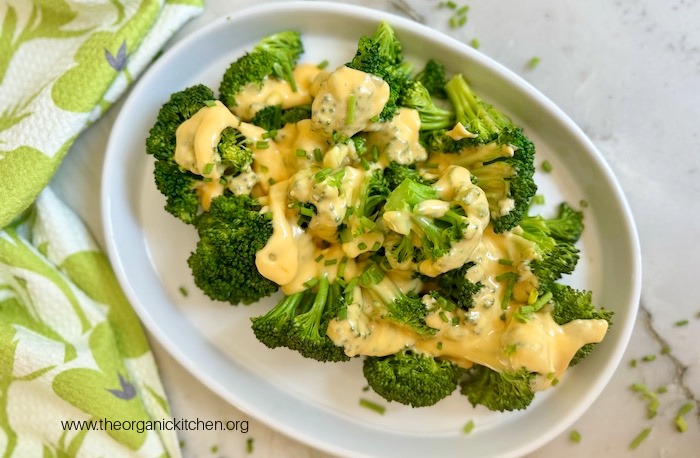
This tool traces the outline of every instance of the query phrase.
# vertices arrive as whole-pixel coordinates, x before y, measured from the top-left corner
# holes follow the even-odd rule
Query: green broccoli
[[[367,291],[375,299],[374,306],[378,308],[378,312],[382,319],[388,319],[394,322],[408,327],[423,336],[432,336],[438,331],[428,326],[425,320],[430,310],[415,292],[402,292],[396,284],[386,276],[385,272],[377,263],[370,263],[360,276],[359,285]]]
[[[264,315],[252,318],[252,329],[257,339],[270,348],[285,347],[299,352],[302,356],[324,362],[337,362],[349,360],[342,347],[336,346],[326,333],[330,320],[336,317],[343,306],[343,295],[339,283],[330,283],[328,277],[324,275],[316,281],[309,282],[307,289],[291,295],[286,296],[273,308]]]
[[[379,121],[387,121],[392,119],[398,107],[397,103],[403,88],[408,83],[408,77],[401,65],[403,58],[401,45],[388,22],[382,21],[372,37],[364,36],[360,38],[355,56],[347,65],[351,68],[375,75],[383,80],[389,85],[390,93],[389,99],[379,117]]]
[[[448,271],[436,277],[437,283],[443,295],[448,299],[452,301],[459,307],[466,310],[474,305],[474,297],[484,285],[480,282],[473,283],[466,278],[467,272],[470,268],[474,266],[474,262],[467,262],[460,268]]]
[[[523,368],[515,371],[507,372],[499,372],[481,365],[475,365],[465,372],[465,376],[460,383],[461,393],[467,397],[472,406],[481,405],[492,411],[506,411],[521,410],[527,408],[534,398],[534,392],[532,386],[536,374],[530,372]]]
[[[411,180],[425,185],[429,185],[433,183],[433,180],[424,179],[415,168],[409,165],[398,164],[397,162],[391,161],[384,170],[384,175],[387,185],[390,190],[393,190],[407,178],[411,179]]]
[[[303,105],[286,109],[282,109],[280,105],[271,105],[258,110],[250,122],[268,131],[279,129],[290,123],[295,123],[305,119],[311,119],[311,107],[308,105]]]
[[[430,59],[426,63],[425,67],[415,76],[415,80],[419,81],[428,91],[430,95],[443,99],[447,98],[445,87],[447,81],[444,66],[434,59]]]
[[[420,130],[430,130],[451,128],[455,124],[454,117],[454,113],[448,110],[437,107],[433,101],[428,91],[420,81],[410,81],[405,84],[398,101],[398,105],[417,110],[421,123]]]
[[[261,207],[258,202],[248,196],[225,195],[213,199],[210,209],[199,217],[196,224],[200,239],[188,260],[196,284],[206,295],[215,300],[227,301],[233,304],[244,303],[248,305],[278,290],[278,285],[264,277],[257,270],[255,264],[256,253],[263,248],[272,234],[272,226],[270,220],[260,212]]]
[[[603,319],[607,321],[609,325],[612,325],[612,318],[614,314],[611,310],[595,308],[592,303],[592,295],[590,291],[578,291],[568,285],[555,284],[550,285],[550,291],[552,295],[551,301],[553,305],[552,314],[552,318],[557,324],[561,325],[577,319]],[[595,344],[590,343],[585,345],[579,349],[572,359],[569,365],[574,366],[590,354]]]
[[[217,148],[223,165],[225,165],[224,176],[234,176],[250,168],[253,158],[253,153],[249,146],[249,139],[233,127],[227,127],[222,131],[220,140]]]
[[[171,95],[170,99],[162,106],[146,141],[146,152],[156,159],[154,172],[155,182],[158,189],[167,199],[165,209],[170,213],[189,224],[194,222],[200,210],[199,199],[195,191],[195,186],[201,182],[202,177],[183,169],[175,162],[176,136],[176,130],[182,123],[190,118],[214,99],[213,91],[204,85],[196,85]]]
[[[368,357],[364,360],[363,373],[370,387],[378,394],[388,401],[394,401],[414,407],[422,407],[434,405],[442,399],[450,395],[456,389],[463,370],[453,363],[406,350],[396,354],[382,357]]]
[[[462,75],[458,74],[451,78],[445,87],[448,96],[454,107],[455,120],[477,136],[456,140],[446,135],[444,129],[428,131],[421,137],[428,151],[460,154],[453,162],[466,168],[476,177],[477,185],[484,190],[488,199],[495,232],[500,233],[511,229],[517,225],[522,217],[526,215],[532,198],[538,189],[534,181],[534,162],[535,146],[513,122],[498,110],[482,101],[469,86]]]
[[[386,199],[390,191],[385,180],[384,175],[381,170],[376,169],[366,176],[355,195],[353,206],[346,214],[346,220],[340,234],[341,241],[345,242],[349,242],[367,232],[376,230],[376,221],[379,215],[381,207]]]
[[[439,200],[438,194],[431,186],[406,178],[400,185],[395,188],[389,196],[384,206],[384,215],[387,219],[387,212],[401,212],[403,216],[408,216],[410,223],[410,232],[406,232],[404,228],[394,227],[395,231],[412,240],[414,235],[420,242],[420,248],[414,251],[414,257],[418,260],[426,259],[435,260],[444,256],[449,252],[453,243],[462,239],[469,223],[464,214],[463,208],[456,204],[452,205],[443,215],[436,217],[427,216],[415,212],[420,203],[427,200]],[[397,249],[405,245],[400,244],[391,248]]]
[[[303,46],[299,32],[293,31],[285,31],[269,36],[260,41],[251,52],[246,54],[231,64],[225,72],[219,88],[220,97],[223,103],[232,109],[237,105],[237,96],[244,86],[251,83],[261,88],[266,78],[271,77],[287,81],[294,91],[296,88],[296,83],[293,76],[293,70],[296,63],[303,50]]]
[[[539,258],[531,262],[532,271],[539,281],[538,289],[542,292],[546,292],[552,283],[561,278],[562,274],[569,274],[573,272],[579,260],[579,251],[574,245],[583,231],[582,213],[573,210],[565,203],[561,203],[557,217],[550,219],[546,219],[541,216],[526,216],[520,221],[521,237],[534,243]]]

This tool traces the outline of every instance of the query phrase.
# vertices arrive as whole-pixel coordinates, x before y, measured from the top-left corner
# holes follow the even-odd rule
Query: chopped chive
[[[637,367],[637,361],[636,359],[632,359],[630,362],[630,366],[634,368]]]
[[[304,216],[311,217],[315,216],[315,214],[313,210],[307,207],[300,206],[299,209],[299,213]]]
[[[671,349],[670,346],[666,345],[664,345],[661,350],[661,354],[664,355],[670,354],[671,353]]]
[[[689,320],[685,319],[685,320],[676,321],[675,326],[679,327],[684,326],[689,324]]]
[[[307,289],[309,289],[313,287],[317,284],[319,280],[317,278],[313,278],[303,283],[303,286]]]
[[[367,248],[367,247],[366,243],[362,242],[360,242],[357,246],[358,249],[362,250],[366,250]]]
[[[377,162],[379,157],[379,148],[376,146],[378,145],[373,145],[371,150],[372,160],[373,162]]]
[[[539,65],[541,61],[540,57],[534,56],[528,62],[528,67],[532,69],[533,69]]]
[[[654,418],[657,415],[658,411],[659,403],[659,399],[655,396],[653,396],[650,400],[648,405],[647,406],[647,418],[652,419],[650,418]],[[653,392],[648,394],[653,395]]]
[[[679,409],[678,414],[678,415],[682,416],[687,414],[688,413],[693,410],[694,406],[691,402],[685,404]]]
[[[179,289],[179,291],[183,297],[188,297],[188,291],[184,286],[180,286]]]
[[[246,450],[248,454],[252,454],[253,453],[254,445],[254,439],[252,438],[248,438],[246,441]]]
[[[582,199],[581,201],[580,199],[579,205],[583,208],[585,208],[589,206],[589,204],[587,200]]]
[[[581,439],[581,433],[576,430],[572,430],[569,435],[569,439],[573,442],[576,443],[580,443]]]
[[[260,149],[265,149],[269,148],[269,143],[266,141],[257,141],[255,144],[255,148]]]
[[[211,177],[204,177],[202,181],[206,183],[210,183],[214,181],[213,180]]]
[[[629,445],[629,448],[633,450],[637,448],[647,437],[650,433],[651,432],[651,428],[647,428],[643,429],[633,440]]]
[[[455,2],[450,0],[446,2],[446,6],[451,9],[456,9],[457,5]]]
[[[322,155],[320,148],[314,148],[313,153],[314,157],[317,162],[321,162],[323,158]]]
[[[475,421],[471,420],[467,422],[462,429],[462,431],[464,434],[468,434],[473,430],[474,426],[474,422]]]
[[[276,182],[277,181],[273,178],[271,176],[268,180],[268,182],[270,185],[274,185]]]
[[[380,249],[381,245],[382,244],[378,241],[377,241],[373,244],[372,249],[372,251],[378,251]]]
[[[210,449],[210,450],[212,454],[216,454],[219,450],[219,449],[218,445],[213,445]]]
[[[469,11],[469,6],[467,5],[465,5],[456,10],[456,14],[462,15]]]
[[[223,185],[226,185],[227,183],[226,179],[222,177],[222,178],[219,179],[219,183]]]
[[[651,362],[655,360],[656,360],[656,355],[652,354],[649,354],[644,356],[640,359],[645,362]]]
[[[354,123],[355,119],[355,114],[356,106],[357,102],[355,94],[350,94],[348,98],[348,102],[346,116],[345,124],[350,125]]]
[[[263,214],[263,218],[268,221],[272,220],[273,219],[273,215],[272,212],[267,212]]]
[[[635,392],[644,393],[648,392],[648,388],[644,385],[639,383],[633,383],[630,388]]]
[[[547,173],[549,173],[553,170],[553,166],[551,164],[548,160],[544,160],[541,165],[543,171]]]
[[[503,349],[504,354],[508,356],[510,356],[516,353],[517,351],[517,344],[508,344],[510,345],[506,345]]]
[[[319,254],[315,259],[315,263],[316,261],[317,263],[321,261],[324,257],[323,253]]]
[[[214,100],[206,100],[204,102],[207,107],[212,107],[216,106],[216,101]]]
[[[479,49],[480,47],[480,42],[477,38],[473,38],[470,42],[470,46],[475,49]]]
[[[530,292],[528,299],[527,304],[530,305],[534,304],[537,300],[538,296],[538,292],[536,289],[532,289]]]
[[[454,29],[458,27],[458,17],[456,16],[452,16],[451,18],[450,16],[449,23],[450,27]]]
[[[262,134],[262,138],[270,139],[274,139],[275,138],[277,134],[277,130],[273,129],[274,130],[271,130]]]
[[[531,202],[532,205],[544,205],[545,203],[545,196],[541,194],[536,194],[536,195],[532,197]]]
[[[467,16],[466,15],[462,15],[458,17],[457,26],[457,27],[461,27],[465,25],[467,20]]]
[[[439,316],[443,322],[448,323],[449,321],[448,317],[447,316],[444,311],[440,311]]]
[[[433,169],[435,169],[439,167],[439,165],[438,163],[430,162],[426,162],[426,163],[422,165],[426,168]]]
[[[459,318],[455,316],[455,317],[452,318],[451,322],[452,326],[458,326],[459,324]]]
[[[214,163],[207,163],[204,168],[202,172],[206,175],[211,173],[214,167]]]
[[[498,260],[498,263],[502,265],[511,266],[513,265],[513,261],[508,259],[504,259],[502,258]]]
[[[326,260],[324,263],[325,266],[329,266],[337,264],[338,260],[336,259],[328,259],[330,260]]]
[[[267,173],[269,172],[269,168],[266,166],[264,165],[260,167],[261,173]]]
[[[551,382],[551,385],[554,386],[558,385],[559,381],[559,379],[557,378],[553,378]]]
[[[340,277],[343,277],[347,263],[348,259],[345,255],[342,259],[341,257],[340,265],[338,266],[337,273],[337,277],[339,277],[337,281],[341,281]]]
[[[328,60],[324,60],[318,64],[317,67],[318,68],[322,70],[326,68],[329,64],[329,62]]]
[[[305,150],[301,149],[297,149],[296,152],[296,156],[299,157],[305,157],[307,156],[307,152]]]
[[[674,420],[674,422],[678,430],[678,431],[682,433],[686,431],[688,426],[687,422],[684,417],[680,416],[677,416]]]
[[[370,165],[368,161],[364,158],[360,158],[360,161],[362,166],[365,171],[367,171],[370,169]]]
[[[659,394],[663,394],[667,393],[668,390],[667,389],[665,386],[661,386],[655,391]]]
[[[385,414],[385,407],[373,402],[368,400],[364,398],[360,398],[359,403],[360,406],[366,408],[375,412],[381,415]]]
[[[438,350],[442,350],[443,347],[443,343],[440,341],[438,341],[436,346]]]

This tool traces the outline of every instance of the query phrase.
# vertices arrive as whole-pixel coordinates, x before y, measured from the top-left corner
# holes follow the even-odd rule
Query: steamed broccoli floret
[[[611,310],[605,309],[597,309],[592,303],[592,295],[590,291],[583,291],[575,290],[569,286],[554,283],[550,287],[550,291],[553,295],[551,301],[554,306],[552,310],[552,317],[557,324],[561,325],[577,319],[603,319],[607,321],[609,325],[612,325],[612,318],[614,314]],[[585,345],[579,349],[572,359],[569,365],[574,366],[589,355],[595,344],[591,343]]]
[[[434,260],[443,256],[448,253],[453,243],[463,238],[468,222],[461,207],[454,205],[441,216],[432,217],[414,212],[420,203],[429,200],[439,200],[438,194],[431,186],[420,183],[407,178],[398,186],[390,194],[384,207],[384,216],[387,220],[387,212],[400,212],[409,218],[411,225],[409,234],[404,232],[403,228],[392,228],[408,238],[415,236],[420,242],[420,246],[416,253],[416,257]]]
[[[457,387],[458,382],[463,370],[451,362],[436,359],[428,355],[423,355],[409,351],[404,351],[396,354],[383,357],[367,357],[364,362],[363,373],[370,387],[384,399],[415,407],[431,406],[452,393]]]
[[[252,319],[252,328],[257,339],[270,348],[285,347],[296,351],[305,357],[324,362],[336,362],[349,360],[342,347],[336,346],[326,333],[329,321],[336,317],[340,309],[343,305],[340,287],[337,283],[330,284],[328,277],[324,275],[313,285],[309,285],[308,289],[285,297],[281,302],[264,315]]]
[[[231,127],[227,127],[222,131],[220,141],[218,145],[218,149],[222,163],[226,168],[223,175],[236,175],[242,172],[248,168],[252,162],[253,158],[252,150],[248,146],[249,140],[235,128]]]
[[[582,213],[575,211],[565,203],[560,206],[558,215],[551,219],[546,219],[541,216],[527,216],[520,221],[521,237],[534,243],[540,259],[532,261],[531,266],[532,271],[539,281],[538,289],[543,292],[548,290],[551,284],[560,278],[564,274],[569,274],[573,272],[579,259],[579,251],[574,245],[583,231]]]
[[[203,85],[197,85],[171,95],[170,99],[162,107],[146,141],[146,152],[154,156],[156,160],[154,175],[157,188],[167,199],[165,207],[167,211],[185,222],[190,224],[194,222],[199,211],[199,199],[194,189],[201,177],[182,168],[176,163],[174,158],[176,146],[176,130],[182,123],[190,118],[214,99],[213,92],[207,87]]]
[[[400,43],[395,35],[393,30],[387,22],[382,21],[371,38],[366,36],[360,38],[355,56],[347,65],[351,68],[375,75],[383,80],[389,85],[390,95],[388,100],[379,117],[379,121],[387,121],[392,119],[397,109],[397,103],[404,86],[408,83],[408,78],[401,65],[403,58]]]
[[[509,372],[498,372],[487,367],[479,365],[475,365],[466,372],[466,377],[460,382],[461,393],[467,397],[472,406],[481,405],[493,411],[504,411],[521,410],[527,408],[534,398],[532,385],[535,374],[528,371],[524,368]]]
[[[347,213],[345,225],[341,232],[341,241],[345,242],[349,242],[367,232],[376,230],[376,222],[380,209],[390,192],[383,174],[381,170],[377,169],[367,175],[355,196],[354,207]]]
[[[536,193],[537,187],[534,181],[534,162],[535,146],[513,122],[498,110],[482,101],[471,89],[461,74],[450,79],[446,86],[446,92],[453,106],[456,120],[477,137],[455,140],[447,135],[444,129],[429,131],[422,136],[422,140],[429,152],[457,153],[459,157],[455,159],[455,163],[469,169],[476,178],[478,186],[484,190],[489,202],[495,232],[499,233],[512,229],[527,212],[532,197]]]
[[[447,82],[444,66],[434,59],[430,59],[426,63],[425,67],[415,76],[415,80],[419,81],[428,91],[430,95],[441,98],[446,98],[445,86]]]
[[[250,123],[258,126],[268,131],[279,129],[290,123],[296,123],[302,120],[311,118],[311,107],[308,105],[303,105],[286,109],[282,109],[280,105],[270,105],[259,110],[251,120]]]
[[[473,262],[468,262],[461,267],[444,273],[440,275],[436,278],[438,286],[440,287],[442,294],[455,303],[459,307],[466,310],[474,305],[474,295],[479,292],[483,286],[482,282],[473,283],[466,278],[468,269],[475,265]]]
[[[392,160],[384,170],[384,175],[387,185],[390,190],[393,190],[401,184],[407,178],[419,183],[427,185],[430,185],[433,181],[422,177],[416,169],[409,165],[399,164]]]
[[[257,252],[263,248],[272,234],[272,225],[268,218],[261,214],[258,202],[248,196],[227,195],[218,197],[213,200],[210,209],[199,217],[196,224],[200,239],[197,244],[196,249],[190,256],[188,260],[196,285],[212,299],[226,301],[234,304],[243,303],[250,304],[276,291],[279,287],[275,283],[262,276],[255,267],[255,257]]]
[[[430,130],[451,128],[454,124],[454,114],[450,111],[437,107],[433,101],[428,91],[420,81],[410,81],[404,87],[401,93],[398,103],[401,106],[414,109],[418,112],[421,123],[420,130]]]
[[[251,52],[246,54],[231,64],[225,72],[219,88],[219,92],[222,102],[232,110],[237,104],[236,96],[246,84],[252,83],[261,88],[266,77],[272,77],[287,81],[294,91],[296,88],[296,83],[293,76],[293,70],[296,63],[303,50],[303,46],[299,32],[293,31],[284,31],[267,37],[260,41]]]

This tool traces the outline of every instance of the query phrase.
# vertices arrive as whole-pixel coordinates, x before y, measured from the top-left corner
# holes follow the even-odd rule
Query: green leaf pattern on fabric
[[[149,63],[171,35],[187,20],[201,11],[203,0],[110,0],[106,2],[77,2],[62,0],[4,0],[0,9],[0,190],[0,227],[4,227],[30,205],[51,179],[76,136],[106,110]]]
[[[41,456],[63,457],[74,456],[180,456],[176,438],[172,431],[140,431],[136,429],[63,431],[61,421],[84,420],[137,421],[162,420],[170,417],[168,405],[144,331],[119,285],[104,254],[93,249],[94,240],[82,240],[89,235],[76,216],[46,188],[34,205],[13,224],[0,231],[0,437],[0,457]],[[30,434],[22,434],[29,426],[37,430]],[[72,226],[74,231],[53,230]]]

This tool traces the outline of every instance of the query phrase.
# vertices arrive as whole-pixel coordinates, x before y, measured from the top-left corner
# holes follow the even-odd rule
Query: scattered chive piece
[[[337,271],[337,275],[338,279],[337,281],[341,281],[344,274],[348,259],[345,255],[341,259],[340,264]]]
[[[466,23],[467,19],[466,15],[462,15],[461,17],[460,15],[457,24],[457,26],[460,27],[464,26]]]
[[[248,454],[252,454],[253,453],[254,445],[254,439],[252,438],[248,438],[246,441],[246,450]]]
[[[646,356],[642,357],[642,361],[647,362],[651,362],[655,360],[657,355],[651,354],[648,355],[644,355]]]
[[[263,216],[265,220],[269,221],[273,219],[273,215],[272,212],[265,212]]]
[[[653,397],[652,397],[648,405],[647,406],[647,418],[651,419],[655,417],[656,416],[658,412],[659,402],[658,398],[655,396]],[[650,393],[651,396],[654,393]]]
[[[687,429],[688,425],[684,417],[680,416],[677,416],[674,420],[674,422],[679,432],[684,433]]]
[[[587,200],[582,199],[579,203],[582,208],[586,208],[589,205]]]
[[[545,199],[544,195],[540,194],[536,194],[536,195],[532,197],[531,202],[532,205],[544,205],[545,203]]]
[[[437,348],[438,350],[442,350],[443,344],[440,340],[438,343],[437,341]]]
[[[516,353],[517,351],[517,345],[515,344],[508,344],[510,345],[506,345],[503,349],[504,353],[508,356],[510,356]]]
[[[369,391],[370,387],[367,385],[365,385],[362,389],[363,392],[365,392]]]
[[[373,244],[372,249],[372,251],[378,251],[381,247],[381,243],[378,241],[377,241]]]
[[[215,445],[211,447],[211,450],[210,448],[212,454],[216,454],[218,452],[219,448],[217,445]]]
[[[467,5],[465,5],[456,10],[456,14],[464,14],[469,10],[469,6]]]
[[[681,407],[678,412],[678,415],[681,416],[685,415],[691,411],[693,411],[692,410],[694,406],[692,403],[688,402]]]
[[[459,324],[459,318],[455,316],[456,317],[453,317],[451,321],[452,321],[452,326],[458,326]]]
[[[214,163],[207,163],[204,168],[202,172],[206,175],[211,173],[214,167]]]
[[[451,18],[450,16],[449,23],[450,27],[454,29],[458,27],[459,26],[458,21],[458,16],[452,16]]]
[[[685,320],[676,321],[675,326],[681,327],[679,326],[684,326],[688,324],[689,324],[689,320],[685,319]]]
[[[371,150],[372,160],[373,162],[377,162],[379,157],[379,150],[377,146],[375,145],[373,145]]]
[[[553,170],[553,166],[551,164],[548,160],[544,160],[541,165],[543,171],[547,173],[549,173]]]
[[[643,393],[648,392],[648,388],[644,385],[639,383],[635,383],[631,385],[631,388],[633,391]]]
[[[580,443],[581,439],[581,433],[576,430],[572,430],[569,435],[569,439],[573,442],[576,443]]]
[[[299,211],[301,215],[309,217],[313,217],[314,215],[314,211],[307,207],[299,207]]]
[[[551,385],[554,386],[558,385],[559,381],[559,379],[557,378],[553,378],[551,382]]]
[[[212,107],[216,106],[216,101],[214,100],[206,100],[204,102],[207,107]]]
[[[475,49],[479,49],[480,45],[480,41],[476,38],[473,38],[470,42],[470,46]]]
[[[324,255],[322,254],[321,254],[315,258],[315,262],[319,262],[323,259]]]
[[[326,260],[324,263],[325,266],[329,266],[337,264],[338,260],[336,259],[328,259],[330,260]]]
[[[260,171],[261,169],[261,173],[267,173],[269,172],[269,168],[267,166],[263,165],[262,167],[261,165]]]
[[[273,139],[275,138],[277,134],[277,130],[275,130],[273,129],[262,134],[262,138],[269,139]]]
[[[213,180],[211,177],[204,177],[202,181],[206,183],[210,183],[214,181]]]
[[[541,60],[539,57],[535,56],[528,61],[528,67],[532,69],[533,69],[538,66],[541,61]]]
[[[180,286],[179,289],[179,291],[183,297],[188,297],[188,291],[184,286]]]
[[[328,60],[324,60],[318,64],[317,67],[318,68],[322,70],[323,69],[324,69],[329,65],[329,61]]]
[[[297,149],[296,152],[296,156],[299,157],[306,157],[307,153],[305,150],[301,149]]]
[[[440,311],[439,316],[443,322],[448,323],[449,321],[449,320],[446,315],[444,311]]]
[[[367,248],[367,247],[366,243],[362,242],[361,242],[356,246],[361,250],[366,250]]]
[[[321,162],[323,158],[322,155],[320,148],[314,148],[313,153],[314,157],[317,162]]]
[[[629,448],[633,450],[637,448],[647,437],[650,433],[651,432],[651,428],[645,428],[637,435],[629,445]]]
[[[319,280],[317,278],[313,278],[303,283],[304,288],[310,289],[311,288],[317,284]]]
[[[385,407],[373,402],[363,398],[360,398],[359,403],[360,406],[366,408],[375,412],[381,415],[385,414]]]
[[[464,434],[468,434],[473,430],[474,426],[474,422],[475,421],[471,420],[470,421],[466,423],[462,429],[462,431]]]
[[[668,391],[666,387],[665,386],[661,386],[655,391],[659,394],[664,394]]]
[[[255,144],[255,148],[260,149],[265,149],[269,148],[269,143],[266,141],[257,141]]]
[[[513,261],[508,259],[504,259],[502,258],[498,260],[498,262],[499,264],[507,266],[511,266],[513,265]]]
[[[630,362],[630,366],[634,368],[637,367],[637,361],[636,359],[632,359]]]
[[[355,122],[355,114],[356,106],[357,102],[355,94],[349,94],[348,101],[345,124],[349,125]]]
[[[666,345],[665,345],[662,347],[661,354],[666,355],[671,353],[671,349],[670,346]]]
[[[457,8],[457,4],[453,1],[452,2],[451,0],[446,2],[446,6],[451,9],[455,9]]]
[[[368,161],[364,158],[361,158],[360,161],[362,166],[365,171],[367,171],[370,169],[370,165]]]
[[[226,185],[227,183],[226,179],[222,177],[221,179],[220,177],[219,183],[223,185]]]
[[[271,176],[268,180],[268,182],[270,185],[274,185],[276,182],[277,181],[273,178]]]

